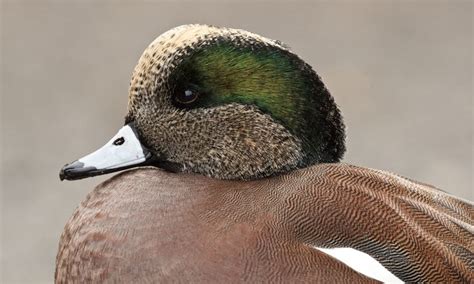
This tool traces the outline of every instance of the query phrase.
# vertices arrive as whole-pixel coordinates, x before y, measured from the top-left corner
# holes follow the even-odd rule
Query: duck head
[[[173,29],[161,35],[147,47],[134,70],[130,84],[128,106],[125,124],[113,138],[99,150],[63,167],[60,173],[60,179],[78,179],[145,165],[154,165],[176,172],[192,172],[222,179],[250,179],[269,176],[318,163],[340,161],[344,152],[344,127],[340,113],[332,97],[313,69],[281,43],[246,31],[202,25],[185,25]]]

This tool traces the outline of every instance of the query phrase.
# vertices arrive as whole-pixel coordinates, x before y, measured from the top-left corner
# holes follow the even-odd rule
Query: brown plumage
[[[98,186],[82,203],[68,223],[62,236],[57,259],[56,283],[72,282],[81,283],[88,281],[133,283],[147,282],[286,282],[291,281],[352,283],[372,281],[312,247],[353,247],[372,255],[402,280],[409,282],[468,283],[474,281],[472,229],[474,209],[471,205],[434,188],[385,172],[341,164],[323,164],[271,178],[244,182],[224,181],[191,174],[173,174],[150,168],[129,171],[118,175]]]
[[[110,282],[203,282],[333,282],[358,283],[375,282],[314,247],[350,247],[369,254],[399,278],[408,282],[474,282],[474,208],[472,203],[459,199],[431,186],[385,172],[338,163],[344,152],[344,127],[337,105],[313,69],[280,43],[245,31],[199,25],[188,25],[173,29],[160,36],[145,51],[132,75],[126,124],[113,139],[98,151],[64,167],[60,174],[61,179],[77,179],[152,163],[177,173],[167,172],[153,168],[133,170],[117,175],[95,188],[81,204],[67,224],[60,240],[55,278],[57,283]]]

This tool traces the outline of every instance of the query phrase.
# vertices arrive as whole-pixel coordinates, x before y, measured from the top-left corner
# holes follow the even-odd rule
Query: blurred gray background
[[[287,43],[320,74],[342,109],[347,127],[347,152],[344,162],[392,171],[439,187],[460,197],[473,200],[472,172],[473,150],[473,4],[469,1],[414,1],[392,2],[385,1],[305,2],[261,2],[103,1],[3,1],[1,7],[1,227],[1,283],[36,283],[52,281],[58,240],[64,225],[77,205],[93,187],[108,176],[72,182],[59,182],[58,173],[61,166],[103,145],[121,127],[126,110],[128,83],[133,68],[143,50],[155,37],[172,27],[187,23],[204,23],[245,29]]]

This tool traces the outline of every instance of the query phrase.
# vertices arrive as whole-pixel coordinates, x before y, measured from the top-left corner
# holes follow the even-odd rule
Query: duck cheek
[[[146,165],[151,163],[155,158],[149,150],[141,144],[133,124],[127,124],[119,130],[119,132],[108,142],[102,147],[94,152],[79,159],[63,167],[60,172],[60,179],[75,180],[118,171],[124,169]]]

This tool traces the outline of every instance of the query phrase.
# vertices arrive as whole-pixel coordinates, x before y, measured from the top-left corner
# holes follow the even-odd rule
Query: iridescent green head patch
[[[181,62],[174,74],[174,98],[185,98],[184,93],[199,97],[191,104],[180,104],[181,99],[176,100],[178,107],[203,108],[208,108],[233,103],[252,105],[256,106],[301,139],[305,147],[308,161],[330,162],[337,161],[341,158],[344,151],[344,128],[338,111],[328,91],[312,68],[295,55],[287,50],[263,45],[258,47],[252,46],[237,46],[224,41],[218,41],[213,44],[196,50]],[[328,145],[329,141],[336,141],[337,145]]]
[[[201,94],[197,107],[209,107],[234,102],[255,105],[265,112],[269,113],[276,119],[286,123],[291,128],[298,126],[296,114],[305,102],[298,94],[302,92],[309,83],[307,79],[302,77],[299,70],[295,70],[290,59],[282,53],[273,51],[268,52],[264,50],[254,51],[247,49],[238,49],[226,44],[213,46],[197,52],[183,63],[182,76],[178,86],[182,88],[194,88]]]

